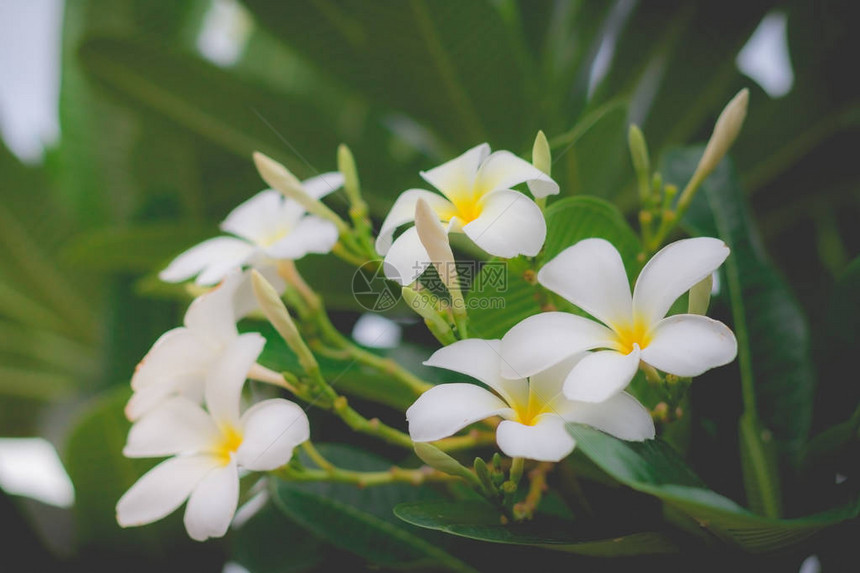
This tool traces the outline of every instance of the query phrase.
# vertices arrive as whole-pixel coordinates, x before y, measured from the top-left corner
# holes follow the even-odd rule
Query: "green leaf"
[[[504,261],[491,261],[485,264],[477,276],[467,297],[467,305],[469,316],[469,328],[471,336],[487,339],[501,338],[509,329],[522,320],[540,311],[540,288],[525,278],[526,273],[534,274],[531,263],[520,257]]]
[[[538,516],[532,522],[502,524],[499,511],[482,501],[422,501],[397,504],[395,511],[396,516],[413,525],[471,539],[494,543],[533,546],[591,556],[625,556],[666,553],[672,553],[678,550],[674,543],[662,534],[654,532],[647,532],[611,535],[590,524]]]
[[[302,177],[312,175],[304,160],[318,166],[332,165],[338,140],[331,122],[309,102],[234,78],[231,74],[193,57],[167,52],[147,42],[116,37],[93,37],[86,40],[78,50],[85,70],[103,85],[132,103],[157,112],[227,149],[249,160],[253,151],[260,151],[281,161]],[[303,160],[298,159],[289,149],[296,145]],[[311,132],[315,137],[304,137]]]
[[[391,513],[397,502],[413,500],[429,494],[427,489],[395,484],[362,489],[348,484],[322,483],[295,483],[271,479],[270,490],[276,507],[292,520],[334,546],[357,555],[379,566],[388,567],[423,566],[455,571],[474,571],[470,566],[455,558],[402,523]],[[377,471],[390,469],[391,463],[374,455],[343,446],[319,445],[320,452],[340,467],[364,471]]]
[[[130,425],[122,412],[130,394],[130,389],[124,386],[112,389],[95,400],[77,422],[69,435],[64,454],[65,465],[75,489],[75,511],[79,544],[84,547],[97,546],[101,548],[120,549],[158,555],[176,541],[184,542],[188,537],[182,529],[180,512],[166,520],[140,528],[121,529],[116,522],[115,505],[122,494],[153,465],[153,460],[128,459],[121,454]]]
[[[810,429],[815,387],[815,378],[810,348],[810,337],[805,317],[793,294],[767,258],[749,213],[736,173],[727,160],[704,182],[684,219],[684,224],[696,235],[720,237],[733,251],[724,266],[725,287],[732,311],[733,325],[738,342],[738,358],[745,415],[740,427],[745,476],[748,486],[757,485],[747,491],[751,502],[759,499],[764,504],[755,508],[777,516],[780,507],[778,475],[768,450],[774,440],[785,461],[794,463]],[[665,181],[684,187],[701,155],[701,146],[669,152],[665,157],[661,170]]]
[[[503,147],[519,148],[538,130],[533,120],[536,110],[531,104],[530,91],[536,88],[527,75],[524,48],[491,3],[484,0],[469,2],[449,0],[397,2],[381,5],[354,0],[297,5],[251,0],[246,2],[260,24],[316,64],[318,68],[363,94],[369,101],[392,108],[424,123],[446,139],[456,152],[486,139]]]
[[[254,573],[297,573],[303,571],[316,570],[324,560],[325,552],[330,551],[323,542],[297,525],[285,516],[269,502],[246,522],[239,527],[232,539],[232,559]]]
[[[547,234],[542,253],[540,257],[542,261],[549,261],[565,249],[584,239],[596,237],[605,239],[614,245],[621,255],[629,276],[636,276],[641,265],[637,259],[642,250],[638,237],[617,208],[612,204],[598,197],[580,196],[563,199],[555,202],[546,210]]]
[[[678,512],[687,519],[686,524],[712,534],[716,538],[753,553],[764,553],[793,546],[826,528],[855,517],[860,513],[860,504],[856,501],[850,504],[797,519],[775,519],[757,515],[743,508],[733,501],[705,487],[701,480],[693,473],[673,448],[658,438],[641,442],[626,442],[585,426],[569,423],[568,430],[577,443],[577,448],[612,477],[635,490],[657,497],[670,509]]]
[[[562,193],[567,195],[582,194],[605,197],[613,197],[619,193],[623,176],[632,177],[633,173],[627,154],[627,133],[628,111],[626,102],[618,100],[606,103],[587,113],[577,121],[576,125],[567,133],[552,138],[551,145],[553,152],[553,177],[567,184],[562,186]]]

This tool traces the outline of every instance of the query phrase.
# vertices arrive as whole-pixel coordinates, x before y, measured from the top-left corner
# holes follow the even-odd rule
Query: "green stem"
[[[271,473],[285,480],[297,482],[331,482],[352,484],[361,488],[396,483],[404,483],[418,485],[428,482],[443,482],[456,481],[460,478],[442,473],[425,466],[417,469],[406,469],[395,466],[386,471],[366,472],[341,469],[333,466],[329,469],[310,469],[304,468],[300,470],[285,467]]]

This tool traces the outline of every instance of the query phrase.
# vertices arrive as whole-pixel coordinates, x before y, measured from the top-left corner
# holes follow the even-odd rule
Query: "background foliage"
[[[110,562],[128,568],[217,568],[228,558],[254,571],[297,571],[332,565],[441,566],[459,571],[527,561],[530,549],[465,539],[562,546],[572,553],[542,551],[541,563],[624,568],[626,561],[592,562],[594,555],[648,555],[657,564],[675,565],[717,548],[695,521],[713,521],[733,550],[708,554],[715,564],[810,537],[817,527],[852,517],[859,475],[856,407],[860,397],[852,362],[860,339],[860,254],[858,140],[860,101],[852,76],[859,47],[846,2],[641,2],[437,0],[284,3],[248,0],[243,4],[251,33],[238,63],[222,69],[201,58],[194,47],[209,1],[79,0],[65,3],[60,113],[62,138],[41,167],[25,166],[0,145],[0,435],[48,437],[59,447],[75,487],[77,503],[71,515],[3,494],[0,518],[15,551],[46,567],[93,569]],[[417,173],[480,142],[526,154],[536,131],[543,128],[552,144],[562,194],[550,208],[548,249],[559,251],[579,238],[605,232],[635,268],[636,238],[623,223],[635,220],[635,184],[625,145],[628,123],[641,124],[666,181],[683,185],[697,160],[697,149],[669,149],[705,140],[722,105],[742,86],[752,90],[748,120],[728,162],[708,180],[683,224],[690,233],[720,236],[734,249],[713,312],[733,325],[742,346],[738,362],[698,379],[688,405],[695,420],[671,449],[624,449],[585,433],[572,459],[603,526],[641,506],[644,515],[668,514],[683,533],[653,530],[649,520],[571,545],[572,535],[540,527],[510,534],[475,509],[455,537],[430,534],[405,522],[438,528],[405,505],[392,514],[394,503],[441,495],[431,490],[361,492],[272,484],[266,508],[224,541],[198,544],[185,540],[179,519],[125,531],[114,525],[113,503],[147,466],[119,457],[127,426],[120,409],[132,369],[159,334],[180,322],[185,292],[160,284],[153,274],[177,252],[214,233],[228,210],[263,187],[249,159],[256,148],[283,162],[301,177],[332,169],[339,141],[352,147],[377,225],[398,193],[418,183]],[[786,96],[774,100],[735,68],[735,57],[766,13],[785,11],[795,84]],[[347,330],[358,317],[347,265],[313,258],[299,265]],[[794,566],[809,553],[817,553],[826,567],[848,554],[845,541],[858,531],[851,520],[790,550],[755,558]],[[662,467],[683,452],[698,477],[668,473],[649,478],[600,461],[593,448]],[[420,327],[406,325],[407,344],[391,353],[414,368],[433,348]],[[533,311],[528,283],[511,281],[506,322]],[[312,420],[316,440],[366,445],[321,416]],[[354,450],[332,450],[347,467],[372,468],[387,462]],[[819,515],[783,529],[757,514],[772,508],[787,517]],[[594,64],[612,46],[606,73],[595,82]],[[361,371],[343,375],[343,387],[362,388]],[[393,425],[404,422],[382,406],[377,413]],[[571,512],[561,501],[544,509],[550,513]],[[505,328],[488,320],[485,330],[498,336]],[[749,459],[768,459],[770,467],[750,467]]]

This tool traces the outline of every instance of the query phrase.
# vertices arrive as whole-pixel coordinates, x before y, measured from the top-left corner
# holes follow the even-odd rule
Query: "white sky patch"
[[[196,45],[198,50],[204,57],[217,65],[224,67],[232,66],[240,59],[249,38],[252,26],[251,20],[242,7],[234,0],[212,0],[209,8],[205,15]]]
[[[40,163],[45,147],[57,142],[60,134],[59,113],[60,66],[63,0],[29,0],[18,2],[0,2],[0,134],[11,151],[23,161],[30,163]]]
[[[402,334],[402,329],[397,323],[376,314],[365,313],[358,320],[353,328],[352,337],[358,343],[364,346],[372,348],[395,348],[400,342]]]
[[[767,14],[737,56],[736,65],[740,71],[758,83],[767,94],[774,98],[779,98],[789,93],[793,87],[794,75],[790,59],[787,35],[787,15],[783,12],[775,11]]]
[[[67,508],[74,504],[74,491],[72,483],[65,470],[53,445],[42,438],[0,438],[0,485],[7,493],[29,497],[51,505]]]

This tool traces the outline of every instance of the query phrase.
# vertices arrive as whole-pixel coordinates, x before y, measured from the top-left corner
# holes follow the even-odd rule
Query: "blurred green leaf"
[[[581,523],[539,516],[531,522],[502,524],[499,511],[483,501],[422,501],[398,504],[395,509],[396,516],[412,525],[485,542],[533,546],[591,556],[611,556],[615,557],[676,552],[678,549],[673,542],[663,535],[655,532],[608,534],[590,523]]]
[[[323,542],[295,524],[270,503],[268,503],[245,523],[239,527],[232,539],[232,559],[253,573],[296,573],[304,571],[317,570],[331,549],[326,547]]]
[[[95,547],[114,550],[120,549],[158,554],[168,550],[171,544],[187,537],[182,528],[180,512],[172,518],[140,528],[121,529],[116,522],[115,505],[123,493],[154,465],[152,460],[128,459],[121,454],[130,425],[122,411],[131,393],[128,387],[117,387],[107,392],[92,402],[69,434],[64,453],[65,466],[75,488],[75,508],[78,542],[81,547]]]
[[[628,109],[626,101],[614,100],[600,106],[582,116],[571,130],[550,140],[553,151],[553,176],[567,185],[562,185],[561,194],[585,194],[609,198],[617,196],[625,177],[632,178],[633,174],[627,154],[627,138]]]
[[[274,92],[269,88],[238,80],[229,73],[188,55],[170,52],[143,41],[111,37],[93,37],[84,41],[79,50],[81,61],[89,74],[114,92],[132,103],[157,112],[229,150],[249,160],[253,151],[261,151],[283,162],[299,175],[310,175],[306,161],[321,166],[333,164],[338,140],[329,118],[318,111],[310,102]]]
[[[569,424],[567,429],[577,442],[577,448],[602,469],[622,483],[638,491],[658,497],[669,507],[679,511],[689,519],[689,524],[713,535],[717,539],[727,542],[751,553],[766,553],[795,545],[826,528],[855,517],[860,513],[860,503],[856,502],[798,519],[773,519],[753,514],[729,499],[705,487],[701,480],[690,470],[672,447],[659,439],[636,442],[622,441],[586,426]]]
[[[534,120],[536,110],[530,104],[536,86],[530,80],[525,51],[520,39],[506,25],[495,6],[484,0],[465,2],[453,0],[417,0],[379,5],[355,0],[295,5],[246,0],[259,23],[313,62],[322,70],[361,92],[371,101],[410,115],[444,137],[455,151],[489,139],[495,146],[520,148],[537,130]]]
[[[361,489],[351,485],[321,482],[302,484],[271,479],[270,489],[275,505],[289,518],[334,546],[353,553],[383,567],[427,567],[456,571],[474,571],[471,567],[447,553],[435,544],[423,538],[393,515],[392,509],[398,502],[418,499],[432,492],[424,488],[395,484]],[[363,471],[383,471],[391,468],[391,463],[374,455],[343,446],[319,445],[321,453],[340,467]]]

